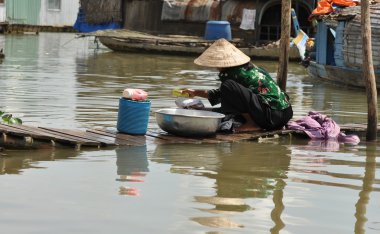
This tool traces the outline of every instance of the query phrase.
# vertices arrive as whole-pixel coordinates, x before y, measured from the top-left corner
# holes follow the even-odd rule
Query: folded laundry
[[[301,130],[305,132],[311,139],[326,140],[333,139],[343,143],[358,144],[360,141],[359,137],[355,135],[347,135],[340,131],[340,127],[332,118],[326,117],[328,116],[315,111],[310,111],[307,116],[295,121],[289,121],[286,128],[293,130]]]
[[[219,133],[220,132],[227,133],[232,133],[236,131],[236,128],[240,127],[245,121],[244,117],[240,115],[236,115],[231,114],[227,115],[223,118],[218,128]]]

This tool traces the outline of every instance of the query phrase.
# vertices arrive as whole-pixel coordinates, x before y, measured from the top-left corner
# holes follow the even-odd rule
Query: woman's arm
[[[209,99],[208,90],[191,89],[184,89],[183,88],[182,93],[186,93],[189,94],[189,97],[196,97],[196,96],[205,98]]]
[[[202,90],[187,89],[183,89],[182,92],[185,93],[189,94],[189,97],[192,98],[196,96],[201,97],[208,99],[211,105],[213,106],[218,104],[221,102],[220,93],[220,89]]]

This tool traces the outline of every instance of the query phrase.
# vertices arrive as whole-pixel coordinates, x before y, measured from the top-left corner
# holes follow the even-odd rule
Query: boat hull
[[[319,79],[330,81],[337,83],[342,84],[349,86],[365,88],[365,81],[363,77],[362,70],[358,69],[343,67],[334,66],[326,65],[319,64],[313,61],[311,61],[309,66],[308,66],[307,70],[310,76],[314,78]],[[375,71],[376,83],[377,88],[380,88],[380,70]]]
[[[176,43],[163,43],[158,39],[154,44],[151,40],[147,42],[140,41],[136,42],[129,40],[121,38],[112,37],[104,36],[97,36],[102,44],[112,50],[122,52],[128,52],[151,53],[169,54],[184,55],[198,55],[204,52],[212,43],[212,41],[205,43],[188,43],[184,45],[180,43],[176,44]],[[237,46],[239,49],[252,58],[275,60],[279,59],[280,53],[279,48],[257,47],[241,47]],[[293,61],[299,61],[300,57],[298,51],[296,47],[291,47],[289,54],[289,59]]]

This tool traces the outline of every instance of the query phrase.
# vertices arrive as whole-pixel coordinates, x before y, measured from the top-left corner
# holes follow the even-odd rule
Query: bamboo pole
[[[375,141],[377,138],[377,93],[375,76],[372,57],[371,27],[370,16],[369,0],[361,0],[361,21],[362,27],[363,61],[363,76],[365,80],[366,89],[367,97],[368,113],[367,120],[367,132],[366,137],[367,141]]]
[[[277,75],[277,82],[281,89],[285,91],[286,91],[286,87],[288,68],[289,57],[290,43],[291,18],[291,0],[282,0],[282,9],[281,16],[282,14],[281,25],[281,33],[280,46],[279,65]]]

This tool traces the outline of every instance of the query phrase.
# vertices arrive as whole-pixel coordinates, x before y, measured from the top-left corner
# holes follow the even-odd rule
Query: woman
[[[221,82],[220,88],[209,90],[185,89],[181,92],[186,93],[191,97],[197,96],[207,98],[213,106],[217,104],[221,103],[220,112],[230,115],[236,115],[243,116],[245,120],[244,124],[234,131],[251,131],[263,129],[270,130],[281,129],[292,118],[293,114],[292,108],[288,97],[285,92],[280,89],[276,83],[265,70],[256,66],[250,62],[250,58],[225,39],[220,39],[215,42],[194,61],[197,65],[219,69],[219,78]]]

